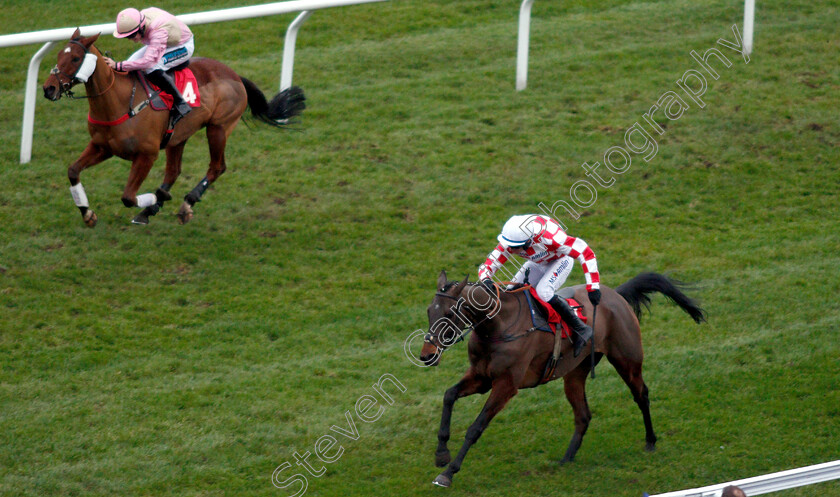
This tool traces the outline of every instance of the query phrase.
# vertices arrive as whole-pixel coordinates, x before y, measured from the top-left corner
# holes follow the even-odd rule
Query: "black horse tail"
[[[290,122],[291,118],[301,114],[305,107],[305,97],[302,89],[296,86],[285,89],[280,92],[269,102],[256,84],[244,77],[240,77],[246,89],[248,105],[254,117],[267,124],[278,127],[282,127]]]
[[[615,289],[632,307],[638,319],[641,320],[642,304],[650,311],[650,298],[649,293],[660,292],[690,315],[695,322],[699,323],[706,320],[704,311],[700,308],[696,302],[683,293],[684,284],[675,280],[669,280],[666,276],[656,273],[649,272],[640,274],[622,284]]]

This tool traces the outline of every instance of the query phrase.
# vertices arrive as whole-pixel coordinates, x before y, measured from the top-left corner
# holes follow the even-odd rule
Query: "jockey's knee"
[[[538,285],[536,289],[537,294],[543,301],[547,302],[554,296],[555,292],[554,288],[549,285]]]

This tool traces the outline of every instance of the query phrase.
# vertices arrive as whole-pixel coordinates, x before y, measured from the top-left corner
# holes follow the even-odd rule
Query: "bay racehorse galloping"
[[[440,273],[435,297],[428,309],[430,327],[420,357],[427,365],[438,365],[442,351],[460,339],[462,330],[467,327],[474,331],[468,345],[470,367],[460,381],[445,392],[435,465],[446,468],[433,482],[448,488],[455,473],[459,471],[468,450],[476,442],[493,418],[520,389],[535,387],[563,376],[565,394],[574,411],[575,431],[561,463],[573,461],[592,416],[585,395],[585,382],[590,366],[585,353],[574,359],[568,340],[563,344],[562,357],[551,376],[544,379],[543,374],[553,351],[554,339],[550,334],[534,330],[524,292],[496,291],[496,296],[480,284],[448,281],[445,272]],[[679,285],[658,273],[642,273],[615,289],[601,285],[602,299],[598,307],[593,339],[585,350],[594,345],[596,363],[604,354],[627,385],[642,413],[646,434],[646,449],[654,450],[656,440],[650,416],[648,390],[642,378],[643,356],[639,320],[642,305],[649,306],[649,293],[660,292],[674,302],[698,323],[706,319],[702,310],[679,289]],[[490,395],[477,418],[467,430],[465,441],[453,461],[447,446],[450,435],[450,423],[453,405],[458,398],[488,391]],[[588,299],[585,285],[574,286],[574,298],[584,306],[584,314],[592,324],[593,308]]]
[[[192,218],[194,204],[199,201],[204,192],[226,169],[224,153],[227,139],[248,106],[256,118],[270,125],[280,127],[304,109],[304,96],[299,88],[293,87],[280,93],[270,102],[254,83],[236,74],[232,69],[214,59],[192,58],[189,65],[199,85],[201,106],[195,108],[177,123],[167,143],[162,140],[169,124],[169,112],[142,108],[134,113],[146,97],[135,73],[115,72],[106,64],[102,55],[94,45],[99,35],[83,38],[77,29],[68,43],[58,54],[57,64],[43,86],[44,96],[54,102],[64,94],[72,95],[71,88],[83,80],[89,102],[88,128],[91,139],[81,156],[67,168],[71,192],[87,226],[95,227],[97,219],[79,179],[81,171],[114,156],[133,162],[122,197],[123,204],[129,207],[144,207],[143,211],[132,220],[136,224],[147,224],[150,216],[155,215],[171,196],[169,191],[180,174],[182,157],[186,141],[201,128],[205,128],[211,157],[207,174],[185,198],[177,216],[185,224]],[[166,167],[163,182],[154,194],[143,194],[139,203],[137,194],[159,153],[162,143],[166,143]]]

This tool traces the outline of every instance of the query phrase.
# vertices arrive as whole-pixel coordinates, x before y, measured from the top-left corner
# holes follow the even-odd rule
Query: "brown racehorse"
[[[445,392],[435,465],[446,468],[433,482],[448,488],[455,473],[459,471],[468,450],[476,442],[493,418],[520,389],[536,387],[543,383],[543,372],[553,350],[554,338],[549,333],[533,332],[529,308],[523,292],[496,291],[496,296],[480,284],[447,281],[446,272],[440,272],[436,295],[428,309],[430,327],[420,357],[427,365],[438,365],[442,351],[460,339],[462,330],[468,326],[473,332],[468,345],[470,367],[460,381]],[[642,413],[646,432],[646,449],[654,450],[656,440],[650,416],[648,390],[642,378],[643,357],[639,319],[642,305],[649,306],[649,293],[660,292],[673,301],[698,323],[706,319],[702,309],[679,289],[679,284],[657,273],[643,273],[614,289],[601,285],[602,299],[598,306],[593,339],[596,362],[605,354],[629,388]],[[570,343],[566,341],[562,347],[563,356],[547,382],[563,376],[565,393],[574,411],[575,431],[561,463],[572,462],[588,427],[592,415],[585,396],[585,384],[590,365],[585,353],[576,359],[572,356]],[[447,446],[450,435],[450,423],[453,405],[458,398],[488,391],[490,395],[477,418],[467,430],[465,442],[453,461]],[[584,313],[592,324],[593,310],[584,285],[574,287],[574,298],[585,307]]]
[[[169,121],[169,112],[142,108],[134,115],[133,109],[139,106],[146,96],[135,74],[116,72],[107,65],[98,49],[93,45],[99,35],[83,38],[78,28],[66,46],[59,51],[56,66],[43,86],[44,96],[54,102],[64,94],[72,95],[71,88],[86,78],[85,87],[89,103],[88,128],[91,139],[81,156],[67,168],[71,192],[87,226],[94,227],[97,221],[95,213],[89,206],[85,192],[79,180],[81,171],[114,156],[132,161],[129,177],[122,196],[123,203],[128,207],[138,206],[138,191],[158,156]],[[270,102],[253,82],[239,76],[230,68],[213,59],[194,58],[188,63],[199,84],[201,106],[195,108],[177,123],[166,146],[166,167],[163,183],[154,194],[145,194],[140,205],[144,210],[132,220],[136,224],[147,224],[150,216],[155,215],[170,197],[169,190],[180,174],[182,157],[186,141],[201,128],[206,128],[211,162],[205,177],[186,197],[177,215],[184,224],[192,218],[194,204],[199,201],[204,192],[226,169],[224,153],[227,139],[248,106],[256,118],[271,125],[280,127],[290,118],[300,113],[305,105],[302,91],[295,87],[280,93]],[[79,73],[86,61],[90,65]]]

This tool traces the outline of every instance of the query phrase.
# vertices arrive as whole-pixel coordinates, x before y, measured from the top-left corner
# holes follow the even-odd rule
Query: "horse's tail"
[[[276,127],[281,127],[289,123],[289,119],[302,113],[305,108],[305,97],[302,89],[296,86],[285,89],[280,92],[269,102],[256,84],[244,77],[240,77],[246,89],[248,104],[254,117],[263,122]]]
[[[639,274],[630,280],[622,284],[615,289],[632,307],[638,319],[641,320],[642,304],[650,311],[650,298],[649,293],[660,292],[690,315],[695,322],[699,323],[706,320],[704,310],[693,300],[683,293],[684,284],[678,281],[669,279],[663,275],[651,272]]]

